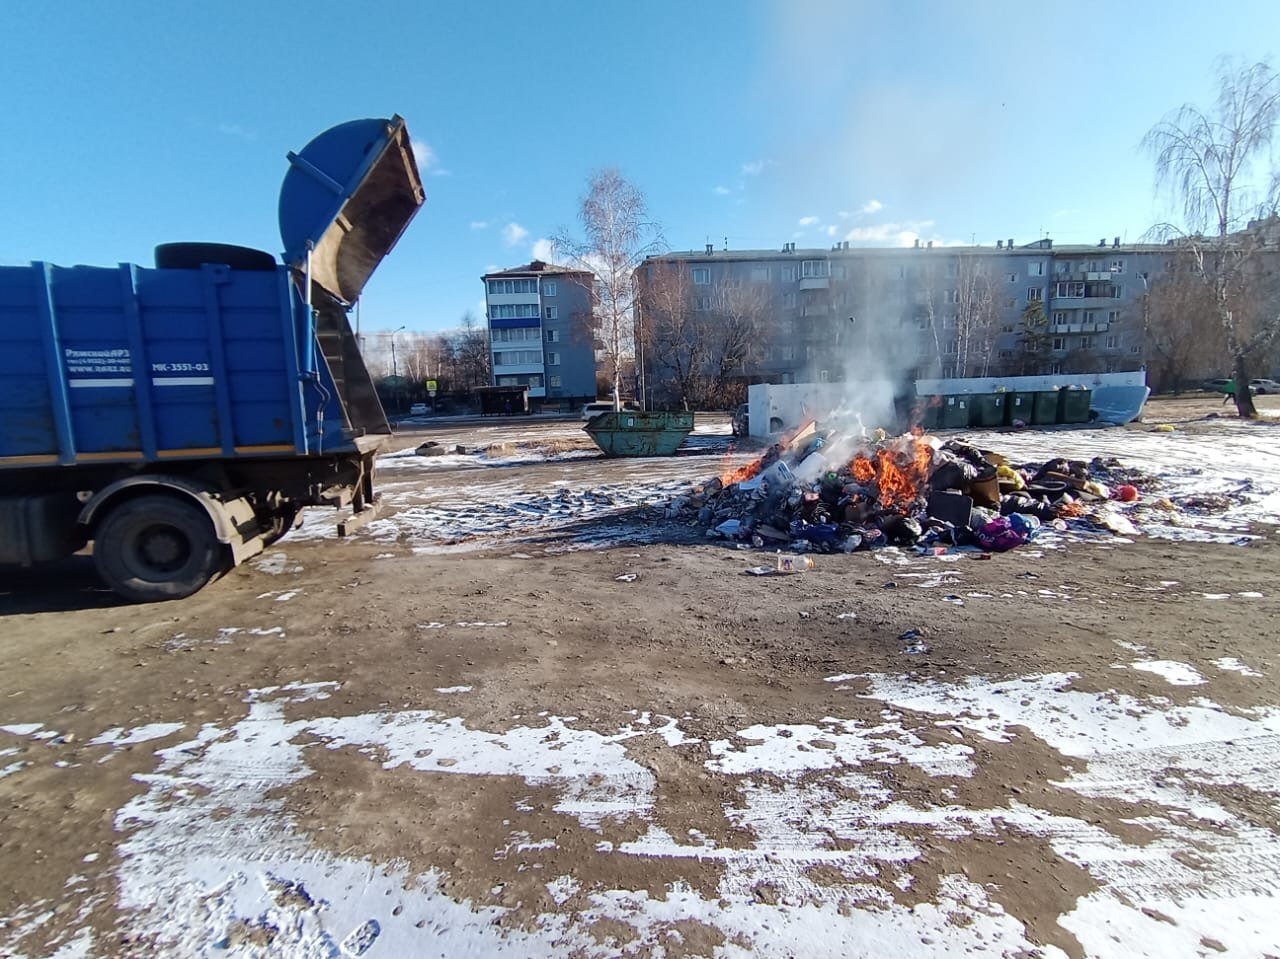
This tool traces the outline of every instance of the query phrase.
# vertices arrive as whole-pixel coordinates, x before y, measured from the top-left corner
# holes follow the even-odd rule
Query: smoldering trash
[[[962,439],[942,439],[918,431],[894,437],[883,433],[848,435],[810,421],[743,466],[730,467],[671,502],[666,515],[704,530],[708,538],[732,541],[743,548],[800,553],[845,553],[895,546],[938,555],[955,551],[983,554],[1013,550],[1050,531],[1121,537],[1139,535],[1144,517],[1158,517],[1162,523],[1181,513],[1205,513],[1229,508],[1229,497],[1162,496],[1159,477],[1126,467],[1113,457],[1096,457],[1089,461],[1055,458],[1035,463],[1014,463],[995,450],[980,449]]]

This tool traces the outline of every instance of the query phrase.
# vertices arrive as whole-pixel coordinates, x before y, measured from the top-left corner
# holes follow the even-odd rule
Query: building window
[[[546,297],[553,297],[557,295],[557,281],[544,281],[542,285],[542,295]],[[559,384],[551,384],[555,386]]]
[[[490,319],[499,319],[536,318],[540,316],[539,305],[530,303],[506,304],[491,305],[489,309]]]
[[[793,263],[789,265],[784,265],[781,269],[781,278],[784,283],[795,282],[796,278],[796,269]]]
[[[698,311],[709,311],[712,307],[712,298],[709,296],[700,296],[694,298],[694,309]]]
[[[960,295],[958,290],[946,290],[943,294],[943,301],[945,304],[954,305],[959,303]]]
[[[555,306],[548,306],[544,308],[544,318],[548,320],[554,320],[558,319],[558,308]]]
[[[944,314],[942,321],[942,325],[944,329],[952,329],[956,327],[958,318],[956,314]]]
[[[821,278],[829,276],[829,263],[825,260],[806,260],[801,263],[802,270],[801,275],[804,278]]]
[[[959,263],[955,260],[951,260],[946,263],[946,270],[945,274],[947,278],[956,278],[959,273]]]
[[[1094,348],[1094,337],[1090,336],[1082,336],[1080,342],[1080,350],[1088,350]]]
[[[781,348],[781,358],[785,361],[793,361],[795,357],[795,351],[793,346],[785,346]]]
[[[1141,352],[1141,348],[1139,345],[1135,345],[1130,348],[1130,353],[1137,354]]]
[[[542,354],[540,350],[509,350],[493,353],[493,360],[494,366],[527,365],[542,365]]]
[[[540,389],[543,385],[543,377],[540,375],[530,375],[528,379],[528,387],[535,389]]]
[[[1065,350],[1065,337],[1054,337],[1052,340],[1052,350],[1059,352]]]
[[[547,343],[555,343],[560,341],[560,330],[552,330],[548,329],[545,334]]]
[[[1065,311],[1055,311],[1053,314],[1053,322],[1055,326],[1060,326],[1068,324],[1068,313]]]
[[[497,386],[516,386],[521,385],[517,377],[513,376],[502,376],[497,378]]]
[[[1001,359],[1010,359],[1013,355],[1013,351],[1008,349],[998,351],[998,357]]]
[[[533,294],[537,292],[537,281],[533,279],[506,279],[502,280],[488,280],[488,290],[490,294],[499,295],[522,294]]]
[[[1067,274],[1071,272],[1071,261],[1057,261],[1055,265],[1055,272],[1059,274]]]
[[[1044,275],[1044,261],[1032,261],[1028,263],[1028,276],[1039,277]]]
[[[1037,343],[1032,339],[1027,339],[1023,341],[1024,352],[1033,353],[1037,352]]]
[[[958,351],[958,343],[954,340],[946,342],[944,350],[947,355],[955,355]]]
[[[783,306],[787,308],[794,308],[797,303],[797,296],[795,292],[788,292],[783,295]]]
[[[696,285],[710,285],[710,270],[706,267],[694,267],[692,270],[692,282]]]
[[[956,368],[954,364],[948,364],[941,367],[941,378],[946,379],[953,378],[956,372]]]
[[[1043,298],[1043,289],[1040,287],[1029,287],[1027,293],[1027,298],[1028,302],[1040,302]]]
[[[751,282],[756,283],[768,283],[770,279],[770,271],[768,266],[762,267],[752,267],[751,272]]]
[[[1118,323],[1120,314],[1118,310],[1112,310],[1108,312],[1108,323],[1111,324]]]
[[[1060,375],[1062,372],[1062,364],[1059,362],[1054,362],[1050,364],[1049,371],[1050,375]]]
[[[824,383],[829,381],[829,370],[819,370],[819,381]]]
[[[557,352],[549,352],[547,354],[547,365],[560,365],[560,354]]]
[[[1007,334],[1012,333],[1016,330],[1013,324],[1004,324],[1001,328],[1001,332]]]
[[[1121,274],[1125,272],[1125,261],[1122,259],[1116,259],[1111,262],[1110,268],[1110,272],[1118,274]]]
[[[1053,296],[1056,298],[1081,298],[1085,296],[1085,283],[1082,281],[1070,281],[1068,282],[1060,281],[1055,283]]]
[[[1096,311],[1087,310],[1082,313],[1084,323],[1090,324],[1095,323],[1097,314]]]
[[[549,386],[552,388],[560,388],[562,385],[561,377],[558,375],[550,375],[548,378]]]
[[[1106,348],[1113,350],[1119,348],[1119,337],[1116,335],[1111,335],[1106,338]]]

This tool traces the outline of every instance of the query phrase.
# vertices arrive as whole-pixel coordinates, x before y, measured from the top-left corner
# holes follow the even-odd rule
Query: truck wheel
[[[98,527],[95,536],[93,555],[98,572],[113,590],[132,602],[149,602],[183,598],[197,592],[223,568],[224,550],[217,540],[208,516],[196,506],[167,496],[151,495],[129,500],[113,508]]]
[[[155,249],[156,267],[160,269],[198,269],[205,264],[221,264],[237,270],[264,271],[274,271],[277,265],[274,256],[267,252],[236,245],[216,243],[181,242],[158,245]]]

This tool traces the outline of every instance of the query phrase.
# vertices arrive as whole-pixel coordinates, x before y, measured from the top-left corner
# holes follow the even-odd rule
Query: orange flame
[[[865,485],[875,481],[880,505],[885,508],[895,508],[908,506],[916,500],[927,479],[932,458],[932,447],[913,436],[905,447],[896,452],[889,448],[881,448],[874,453],[874,460],[859,453],[849,467],[856,481]]]
[[[752,479],[762,470],[762,458],[758,458],[737,468],[726,465],[720,476],[721,483],[726,486]]]

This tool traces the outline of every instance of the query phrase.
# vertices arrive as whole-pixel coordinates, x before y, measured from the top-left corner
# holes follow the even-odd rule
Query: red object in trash
[[[1113,493],[1113,498],[1121,502],[1133,502],[1138,500],[1139,496],[1139,491],[1132,485],[1128,484],[1124,484],[1117,487]]]

